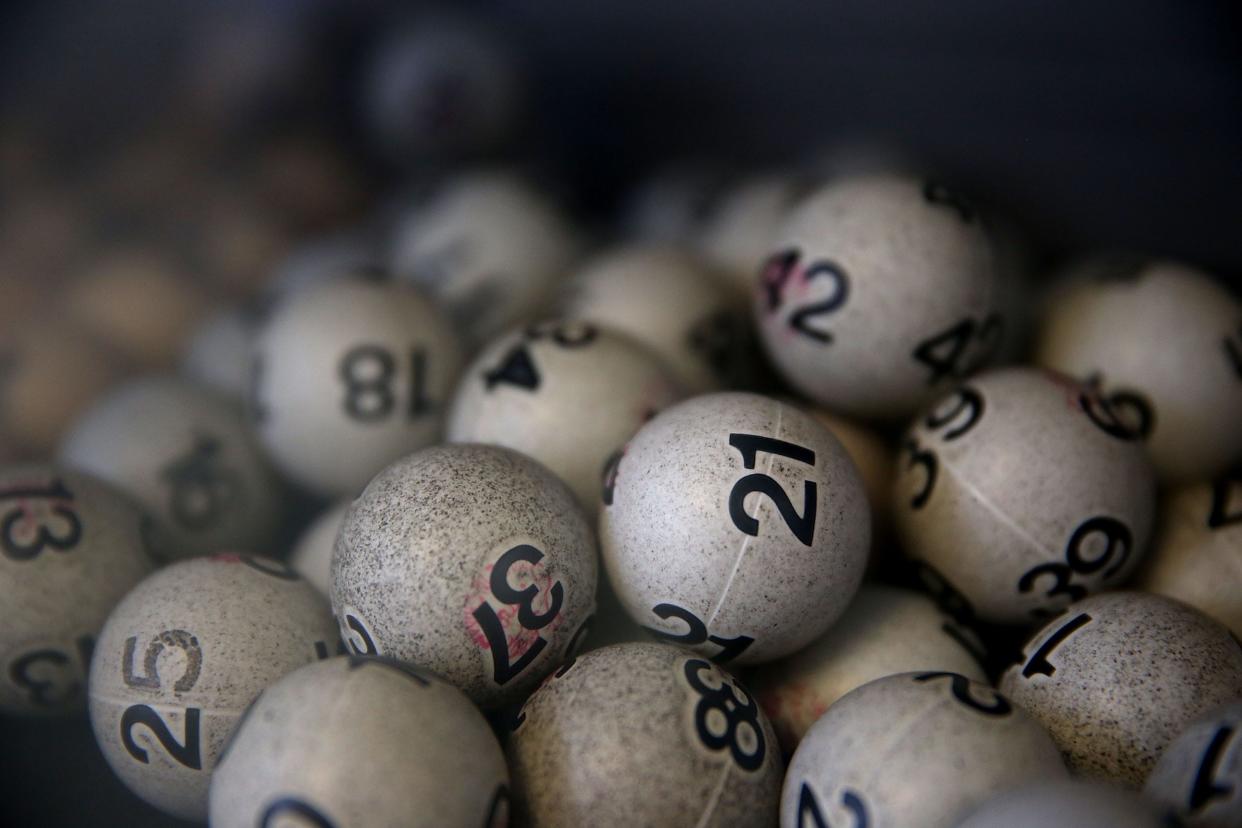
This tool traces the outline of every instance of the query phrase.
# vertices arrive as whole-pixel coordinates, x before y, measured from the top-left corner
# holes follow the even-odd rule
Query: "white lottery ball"
[[[757,669],[751,684],[786,750],[792,751],[810,728],[839,699],[857,687],[884,676],[913,671],[949,671],[986,684],[987,679],[980,664],[982,648],[974,634],[954,622],[927,597],[913,591],[885,586],[865,584],[837,623],[813,643],[790,656]]]
[[[967,377],[990,360],[1003,339],[1003,322],[996,312],[997,288],[990,249],[977,210],[940,185],[897,176],[864,176],[831,183],[799,203],[777,233],[753,295],[761,339],[772,362],[795,388],[820,404],[853,416],[891,419],[908,416],[953,381]]]
[[[50,465],[6,467],[0,471],[0,600],[6,621],[0,627],[0,711],[11,713],[59,713],[83,708],[87,673],[95,639],[108,614],[126,593],[155,567],[147,551],[143,517],[136,503],[116,488],[88,475]]]
[[[344,638],[355,653],[386,655],[433,671],[455,684],[480,706],[493,709],[520,698],[569,653],[594,607],[598,557],[591,527],[571,491],[541,464],[512,450],[492,446],[450,445],[423,450],[393,463],[374,478],[350,508],[341,527],[332,564],[331,600]]]
[[[347,497],[339,500],[322,511],[303,531],[294,545],[288,564],[325,596],[330,593],[331,562],[337,536],[353,498]]]
[[[1085,598],[1033,635],[1023,650],[1023,661],[1004,672],[999,688],[1047,726],[1076,774],[1108,779],[1139,788],[1165,748],[1198,716],[1237,697],[1242,684],[1242,649],[1223,626],[1190,607],[1165,597],[1136,592],[1113,592]]]
[[[442,680],[392,661],[351,655],[330,659],[299,668],[263,691],[243,719],[214,772],[210,790],[210,820],[213,828],[248,828],[281,824],[280,816],[294,823],[335,828],[378,826],[489,828],[505,826],[508,812],[508,772],[500,746],[486,720],[461,692]]]
[[[790,405],[754,394],[726,392],[696,397],[665,410],[637,432],[619,458],[606,485],[600,523],[602,555],[612,585],[632,618],[664,638],[710,658],[744,664],[774,659],[805,646],[831,626],[853,598],[866,567],[870,537],[870,517],[859,474],[841,444],[810,416]]]
[[[598,510],[603,472],[608,459],[648,419],[681,396],[680,390],[661,361],[643,346],[625,336],[584,323],[552,322],[536,324],[501,337],[485,348],[465,372],[455,394],[445,425],[448,441],[502,445],[522,452],[541,462],[568,484],[590,516]]]
[[[1242,824],[1242,699],[1214,710],[1196,720],[1166,748],[1148,778],[1143,791],[1147,796],[1174,810],[1186,824],[1195,828],[1228,828]]]
[[[391,266],[396,279],[416,284],[442,307],[470,346],[477,346],[512,326],[529,321],[539,313],[570,266],[577,247],[572,227],[547,198],[517,175],[501,171],[479,171],[454,178],[397,226],[391,252]]]
[[[568,318],[583,319],[628,334],[661,357],[688,392],[699,393],[743,383],[752,373],[752,341],[748,323],[729,290],[704,261],[691,253],[673,248],[631,247],[605,253],[586,264],[569,283],[561,312]]]
[[[932,567],[967,600],[981,619],[1002,623],[1026,623],[1045,618],[1092,592],[1122,584],[1147,550],[1155,501],[1155,475],[1140,442],[1119,425],[1111,408],[1089,389],[1067,378],[1026,367],[987,372],[946,395],[916,419],[904,438],[893,498],[899,536],[908,555]]]
[[[251,367],[250,362],[256,323],[255,315],[246,309],[235,308],[215,313],[201,324],[191,337],[182,356],[180,371],[186,378],[240,401],[244,401],[251,381]]]
[[[1036,352],[1037,363],[1100,384],[1106,397],[1135,418],[1162,479],[1182,483],[1216,476],[1242,456],[1242,431],[1236,427],[1242,415],[1242,304],[1204,273],[1174,262],[1151,262],[1117,278],[1084,282],[1058,299],[1043,326]]]
[[[136,379],[120,386],[88,409],[65,436],[60,448],[59,461],[110,481],[136,498],[156,520],[159,531],[155,551],[162,557],[181,558],[227,550],[258,552],[268,547],[278,526],[282,505],[282,490],[238,407],[215,393],[182,380],[167,378]]]
[[[251,404],[260,437],[276,465],[295,482],[325,497],[357,493],[377,471],[397,457],[439,440],[444,410],[461,367],[460,345],[447,322],[425,298],[409,286],[350,280],[324,283],[288,297],[272,314],[258,336]]]
[[[1135,793],[1111,785],[1079,780],[1057,780],[1025,785],[1000,794],[984,803],[960,824],[957,828],[1046,828],[1051,825],[1060,828],[1169,828],[1175,824],[1159,806]]]
[[[996,793],[1030,780],[1064,778],[1067,774],[1055,743],[1036,720],[990,687],[949,672],[933,671],[890,675],[865,684],[840,699],[811,728],[793,756],[783,785],[780,825],[791,827],[820,824],[940,827],[954,826],[971,808]]]
[[[767,825],[774,823],[783,764],[770,726],[753,697],[731,676],[708,660],[662,644],[632,643],[609,646],[583,655],[561,667],[527,701],[516,718],[508,750],[518,808],[531,824],[553,828],[587,825],[732,826]]]
[[[179,562],[161,569],[134,588],[111,613],[98,639],[90,671],[89,702],[92,726],[104,758],[129,789],[156,808],[184,819],[205,820],[210,775],[222,748],[247,706],[260,691],[293,669],[334,652],[339,638],[325,599],[295,573],[271,559],[222,554]]]

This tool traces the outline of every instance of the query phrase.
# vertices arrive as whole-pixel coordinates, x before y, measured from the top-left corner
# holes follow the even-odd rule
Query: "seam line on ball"
[[[727,762],[722,765],[722,772],[710,799],[696,824],[696,828],[705,828],[709,820],[713,815],[718,805],[719,800],[722,796],[725,785],[730,773],[730,764]]]

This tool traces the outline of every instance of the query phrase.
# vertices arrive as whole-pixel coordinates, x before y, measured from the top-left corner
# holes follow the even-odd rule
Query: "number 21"
[[[817,513],[817,483],[806,479],[803,488],[803,509],[800,515],[779,482],[766,474],[757,472],[743,477],[735,483],[730,493],[728,503],[730,516],[735,526],[747,535],[758,536],[760,522],[745,511],[745,498],[752,493],[764,494],[771,499],[790,530],[799,541],[808,547],[812,544]],[[782,456],[813,467],[816,459],[813,450],[780,439],[750,434],[734,433],[729,435],[729,444],[741,454],[745,468],[754,470],[759,452]]]

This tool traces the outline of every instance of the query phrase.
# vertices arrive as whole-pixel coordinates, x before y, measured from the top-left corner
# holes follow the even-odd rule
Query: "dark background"
[[[705,154],[740,164],[787,165],[840,142],[886,141],[1011,211],[1047,249],[1126,248],[1188,259],[1235,281],[1242,270],[1242,67],[1238,4],[1141,0],[1114,2],[939,0],[804,2],[797,0],[687,0],[659,4],[598,0],[514,0],[467,5],[495,24],[525,54],[532,77],[533,113],[520,153],[560,168],[579,210],[604,215],[652,164]],[[67,166],[89,164],[95,149],[123,143],[182,108],[187,65],[207,66],[209,79],[246,78],[244,57],[255,60],[254,87],[227,140],[284,120],[314,123],[351,147],[380,188],[397,185],[401,174],[369,155],[352,122],[359,60],[392,9],[381,3],[151,1],[5,4],[0,22],[0,124],[38,120],[54,153]],[[0,825],[171,825],[125,791],[102,762],[84,718],[58,721],[0,719]],[[22,209],[0,190],[0,211]],[[237,60],[212,64],[212,48]]]

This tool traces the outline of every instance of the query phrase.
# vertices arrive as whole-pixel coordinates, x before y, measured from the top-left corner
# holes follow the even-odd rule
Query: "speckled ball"
[[[1165,494],[1156,536],[1149,554],[1135,581],[1136,588],[1178,599],[1200,610],[1230,628],[1235,635],[1242,636],[1242,468],[1226,474],[1212,482],[1183,487]]]
[[[664,411],[639,430],[619,457],[606,482],[600,521],[602,555],[611,583],[631,617],[661,637],[718,661],[748,664],[774,659],[805,646],[829,628],[853,598],[866,567],[870,537],[870,517],[860,476],[842,445],[811,417],[792,405],[754,394],[729,392],[694,397]]]
[[[569,268],[578,246],[572,226],[544,195],[514,173],[493,170],[468,173],[452,180],[397,225],[391,252],[391,266],[396,279],[414,283],[429,294],[448,315],[469,346],[476,347],[511,327],[532,320],[542,309]]]
[[[136,503],[114,487],[88,475],[48,464],[0,468],[0,606],[4,607],[4,623],[0,627],[0,711],[19,714],[60,713],[80,710],[84,706],[90,657],[98,632],[115,604],[155,567],[146,546],[145,519]]]
[[[274,463],[294,482],[326,498],[357,493],[376,472],[401,455],[439,440],[444,412],[461,367],[461,350],[455,333],[427,299],[409,286],[352,279],[325,282],[292,295],[274,310],[258,335],[254,366],[256,372],[250,402],[256,428]]]
[[[813,724],[842,696],[854,689],[883,676],[914,671],[948,671],[987,684],[987,679],[980,664],[982,646],[975,635],[942,613],[930,599],[920,593],[888,586],[864,584],[842,617],[826,633],[793,655],[756,670],[751,684],[787,752],[792,752]]]
[[[221,554],[179,562],[159,570],[136,586],[112,611],[99,637],[90,669],[89,708],[96,739],[109,765],[130,790],[155,807],[182,819],[206,820],[210,776],[220,752],[247,706],[259,692],[291,670],[336,651],[338,636],[326,600],[305,581],[276,560]]]
[[[781,796],[781,826],[821,825],[952,827],[977,804],[998,792],[1035,779],[1061,779],[1068,776],[1055,744],[1039,723],[990,687],[945,671],[893,674],[865,684],[842,697],[811,727],[791,760]]]
[[[893,503],[898,533],[906,553],[936,569],[972,606],[979,617],[992,622],[1021,624],[1044,619],[1091,593],[1122,584],[1143,557],[1150,537],[1155,500],[1155,476],[1141,443],[1115,419],[1114,412],[1093,390],[1061,376],[1028,368],[1010,368],[983,374],[944,396],[915,420],[903,438]]]
[[[389,656],[442,674],[483,708],[497,708],[520,698],[569,654],[594,608],[598,566],[595,539],[585,515],[567,486],[538,462],[507,448],[458,443],[424,450],[394,462],[375,477],[349,509],[339,533],[332,565],[331,601],[344,639],[355,653]]]
[[[1135,592],[1115,592],[1092,596],[1069,607],[1066,612],[1035,633],[1023,649],[1022,662],[1004,672],[999,689],[1046,725],[1075,772],[1086,777],[1108,779],[1139,788],[1163,751],[1198,715],[1237,698],[1242,690],[1242,649],[1223,626],[1185,604],[1160,596]]]
[[[1242,824],[1242,698],[1198,718],[1166,748],[1148,778],[1143,791],[1148,797],[1174,810],[1184,823],[1195,828],[1228,828]]]
[[[1174,824],[1163,810],[1150,801],[1132,792],[1109,785],[1079,780],[1057,780],[1025,785],[1000,794],[984,803],[960,824],[958,828],[1077,828],[1171,828]]]
[[[754,372],[752,336],[748,322],[728,288],[704,260],[687,251],[672,247],[632,246],[609,251],[586,263],[566,287],[561,310],[567,318],[583,319],[621,332],[644,344],[665,361],[679,383],[692,394],[743,384]]]
[[[255,440],[241,410],[222,396],[183,380],[155,377],[132,380],[116,388],[86,411],[65,436],[59,449],[60,462],[92,473],[128,492],[156,519],[155,551],[161,558],[181,558],[227,550],[261,552],[270,546],[282,512],[282,488]]]
[[[1060,297],[1043,324],[1036,350],[1037,363],[1098,383],[1105,394],[1130,411],[1141,431],[1162,480],[1188,482],[1215,476],[1242,457],[1242,431],[1236,427],[1242,416],[1242,303],[1205,273],[1175,262],[1153,260],[1107,280],[1083,281]]]
[[[660,643],[632,643],[609,646],[583,655],[559,669],[528,700],[517,715],[508,748],[517,811],[532,825],[554,828],[588,825],[727,826],[771,825],[775,823],[783,765],[773,732],[756,701],[732,676],[708,660]]]
[[[585,323],[557,321],[535,324],[503,336],[488,345],[465,372],[454,396],[445,425],[448,441],[496,444],[518,450],[540,461],[569,485],[589,515],[599,510],[602,474],[609,459],[645,421],[681,396],[680,390],[661,361],[643,346],[623,335]]]
[[[346,497],[337,501],[323,510],[303,531],[296,542],[289,559],[289,565],[325,596],[330,593],[331,563],[337,535],[353,498]]]
[[[762,343],[775,366],[795,388],[820,404],[849,415],[872,418],[906,418],[951,383],[966,378],[991,360],[1003,338],[1003,322],[997,311],[997,285],[991,253],[978,211],[968,201],[940,184],[894,175],[867,175],[838,180],[809,195],[792,210],[777,233],[752,295]]]
[[[349,655],[301,667],[262,692],[244,718],[213,774],[210,792],[210,820],[213,828],[244,828],[275,824],[281,816],[302,824],[348,828],[379,826],[498,828],[506,824],[509,810],[508,772],[500,745],[484,717],[456,688],[432,675],[388,660]]]

